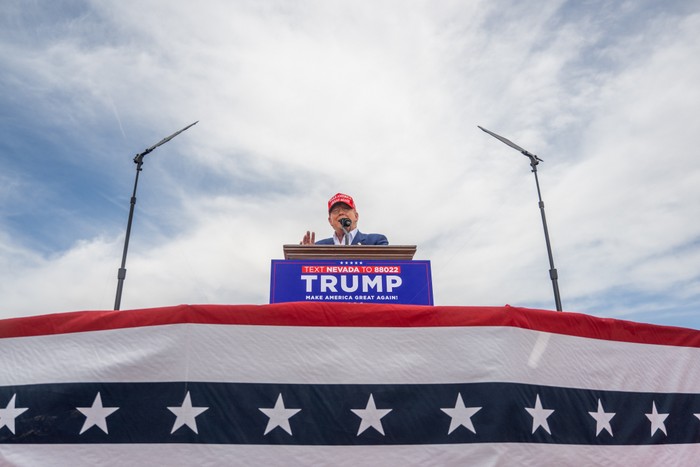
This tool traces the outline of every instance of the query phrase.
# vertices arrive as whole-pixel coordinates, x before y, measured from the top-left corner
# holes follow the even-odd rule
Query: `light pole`
[[[137,166],[133,192],[130,203],[130,208],[127,225],[121,265],[118,271],[118,282],[115,300],[114,310],[119,310],[121,301],[123,286],[126,275],[126,268],[125,268],[129,242],[136,200],[136,193],[138,184],[139,174],[142,169],[144,156],[148,154],[158,147],[166,143],[179,134],[196,124],[198,121],[195,122],[165,138],[149,148],[138,154],[134,158],[134,162]]]
[[[544,201],[543,203],[542,198],[537,173],[537,164],[543,160],[507,139],[480,126],[477,127],[509,146],[517,150],[529,158],[531,167],[535,177],[540,210],[548,255],[550,268],[549,272],[553,288],[555,303],[557,311],[562,311],[561,301],[558,284],[558,274],[555,268],[548,230],[545,214]]]

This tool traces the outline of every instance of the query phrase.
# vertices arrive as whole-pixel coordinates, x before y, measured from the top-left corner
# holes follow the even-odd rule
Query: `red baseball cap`
[[[328,204],[328,211],[330,212],[334,205],[338,203],[343,203],[349,206],[353,209],[355,209],[355,204],[353,198],[350,196],[342,193],[338,193],[329,199]]]

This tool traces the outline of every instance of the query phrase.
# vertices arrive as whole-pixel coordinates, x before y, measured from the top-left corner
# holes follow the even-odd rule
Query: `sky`
[[[197,124],[145,157],[139,181],[121,310],[185,304],[268,304],[271,260],[283,258],[282,245],[299,243],[306,229],[330,237],[326,201],[338,191],[354,196],[360,216],[360,231],[384,233],[393,245],[418,245],[415,259],[430,260],[436,306],[515,306],[555,310],[552,285],[535,181],[528,158],[478,129],[478,125],[504,136],[542,159],[537,169],[564,312],[700,329],[700,164],[697,137],[700,132],[700,3],[691,0],[577,1],[542,0],[536,3],[505,0],[420,1],[410,0],[221,1],[129,0],[114,2],[71,0],[3,0],[0,10],[0,318],[113,308],[135,173],[134,155],[193,122]]]

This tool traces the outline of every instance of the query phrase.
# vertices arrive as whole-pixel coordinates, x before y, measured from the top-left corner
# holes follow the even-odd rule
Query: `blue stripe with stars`
[[[537,443],[615,445],[700,443],[700,394],[617,392],[553,387],[511,383],[421,384],[277,384],[178,382],[154,383],[64,383],[0,387],[0,443],[179,443],[325,445],[376,445],[486,443]],[[99,392],[103,407],[117,408],[104,418],[106,432],[96,423],[86,428],[87,415],[79,409],[92,406]],[[187,393],[190,397],[192,407],[207,409],[176,427],[176,412],[170,409],[182,407]],[[280,396],[289,417],[270,425],[273,419],[261,409],[273,409]],[[454,408],[471,408],[470,415],[453,418]],[[14,397],[13,406],[23,411],[18,415],[11,415],[8,402]],[[14,416],[14,433],[8,427],[9,416]],[[370,395],[377,410],[372,419]]]

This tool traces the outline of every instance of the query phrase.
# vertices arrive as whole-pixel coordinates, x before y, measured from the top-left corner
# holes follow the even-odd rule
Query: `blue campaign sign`
[[[309,301],[408,304],[419,305],[433,305],[433,300],[430,261],[425,260],[272,260],[271,270],[270,303]]]

